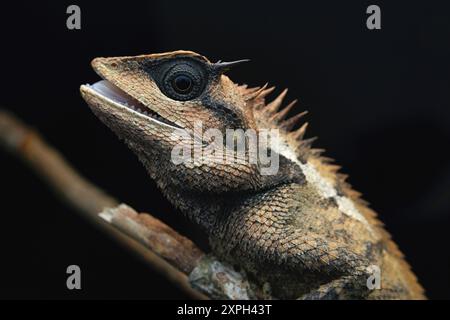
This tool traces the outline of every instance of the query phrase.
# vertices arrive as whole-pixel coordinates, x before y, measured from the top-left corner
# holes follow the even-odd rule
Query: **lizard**
[[[269,103],[267,97],[275,88],[266,86],[255,87],[234,83],[225,73],[231,68],[245,61],[225,62],[212,62],[202,55],[191,51],[178,50],[173,52],[117,57],[99,57],[92,60],[92,68],[103,79],[93,84],[80,85],[81,95],[95,115],[124,141],[137,156],[168,201],[207,234],[213,253],[220,259],[245,272],[257,285],[269,287],[273,298],[285,299],[426,299],[424,291],[403,255],[375,213],[346,180],[332,160],[322,155],[323,150],[312,147],[312,138],[304,138],[308,123],[300,120],[306,112],[287,118],[296,100],[284,107],[285,90]],[[238,161],[219,162],[215,154],[205,151],[214,142],[198,135],[194,125],[200,120],[204,129],[213,129],[225,135],[229,129],[262,131],[276,128],[278,134],[270,137],[270,153],[278,157],[278,169],[272,174],[262,174],[262,163],[249,161],[248,152]],[[173,163],[173,150],[178,146],[196,147],[203,151],[201,161],[193,157],[189,162]],[[380,286],[372,289],[368,285],[374,266],[379,268]],[[173,133],[181,130],[194,139],[188,140]],[[225,144],[224,151],[238,158],[236,149],[230,150]]]

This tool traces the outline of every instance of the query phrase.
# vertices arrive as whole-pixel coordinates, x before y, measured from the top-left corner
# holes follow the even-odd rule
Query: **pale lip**
[[[80,89],[82,93],[95,96],[103,101],[117,108],[124,108],[129,112],[140,117],[144,117],[149,120],[163,126],[169,127],[173,129],[180,129],[179,126],[169,120],[164,118],[156,112],[150,109],[128,94],[107,80],[101,80],[91,85],[90,84],[82,85]]]

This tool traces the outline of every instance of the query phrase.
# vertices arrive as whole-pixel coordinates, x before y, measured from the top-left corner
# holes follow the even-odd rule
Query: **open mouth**
[[[110,100],[140,115],[148,118],[159,123],[167,125],[175,128],[179,128],[181,127],[167,119],[161,116],[161,115],[145,106],[136,99],[131,96],[107,80],[102,80],[90,85],[86,85],[91,89],[101,96]]]

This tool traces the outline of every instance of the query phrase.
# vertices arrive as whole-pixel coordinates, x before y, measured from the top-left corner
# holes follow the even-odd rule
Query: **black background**
[[[0,7],[1,50],[0,54],[1,106],[12,111],[38,130],[85,176],[116,197],[142,211],[148,211],[198,241],[204,240],[194,227],[165,201],[134,156],[112,133],[93,116],[79,95],[79,85],[99,80],[88,64],[96,56],[130,55],[188,49],[202,53],[214,61],[251,58],[252,62],[231,72],[230,77],[241,84],[261,85],[268,81],[279,88],[290,87],[288,98],[301,100],[296,111],[309,109],[310,136],[320,136],[316,146],[324,147],[350,177],[350,181],[372,205],[404,253],[431,298],[450,298],[450,252],[448,248],[450,220],[450,160],[448,156],[450,141],[450,23],[448,7],[436,1],[275,1],[268,2],[218,1],[213,2],[169,1],[71,2],[63,1],[3,2]],[[1,223],[0,240],[0,298],[185,298],[177,289],[61,203],[35,175],[13,157],[0,152]],[[66,267],[71,264],[81,265],[82,273],[82,291],[70,291],[65,288]],[[377,3],[382,9],[382,30],[371,31],[366,28],[366,7]],[[66,28],[66,7],[71,4],[79,4],[82,14],[82,30],[70,31]]]

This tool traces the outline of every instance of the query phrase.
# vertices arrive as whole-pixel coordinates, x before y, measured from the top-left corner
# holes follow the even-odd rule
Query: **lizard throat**
[[[118,104],[128,109],[132,112],[134,112],[151,119],[152,121],[156,121],[172,127],[179,128],[179,126],[167,119],[163,117],[155,111],[152,110],[144,105],[136,99],[131,96],[107,80],[102,80],[88,86],[98,94],[109,99]]]

